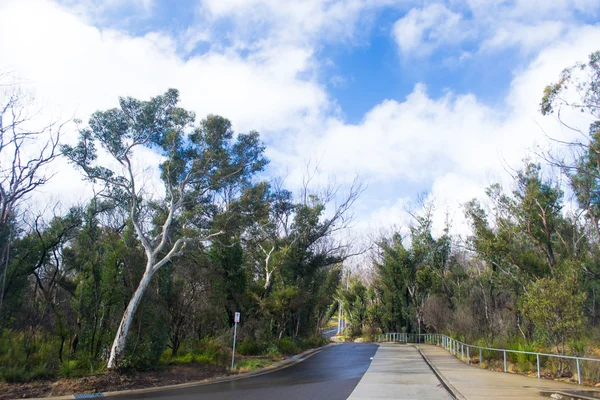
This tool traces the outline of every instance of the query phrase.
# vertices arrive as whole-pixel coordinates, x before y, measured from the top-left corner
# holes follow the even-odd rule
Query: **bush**
[[[291,338],[287,337],[285,337],[280,340],[279,345],[279,351],[283,354],[294,354],[298,353],[299,349],[297,344],[293,342]]]
[[[301,345],[303,349],[308,349],[320,347],[328,343],[328,340],[321,336],[317,335],[314,335],[309,337],[302,340]]]
[[[55,338],[49,335],[42,335],[37,332],[31,332],[25,333],[12,331],[5,328],[0,336],[0,379],[9,382],[23,382],[38,379],[49,378],[55,376],[59,368],[58,361],[59,358],[58,351],[59,346]]]
[[[25,367],[21,366],[11,366],[2,369],[1,376],[4,381],[9,382],[23,382],[27,380],[27,376],[26,372]]]
[[[73,360],[69,360],[62,363],[60,367],[60,375],[63,377],[73,377],[76,375],[75,373],[77,369],[77,361]]]
[[[254,341],[247,337],[236,346],[236,352],[242,355],[250,356],[254,356],[262,354],[266,351],[267,347],[265,344]]]
[[[281,355],[277,346],[275,343],[270,343],[266,348],[264,352],[264,354],[268,355],[269,356],[276,357]]]
[[[518,364],[521,371],[526,372],[530,369],[531,364],[537,362],[536,356],[532,354],[512,353],[508,352],[507,355],[508,360],[514,364]],[[532,352],[536,352],[536,348],[534,344],[529,344],[518,341],[508,342],[506,349],[511,350]],[[524,366],[529,365],[526,367]]]
[[[224,350],[220,344],[216,341],[212,339],[205,339],[200,341],[197,348],[194,352],[195,354],[202,355],[211,360],[214,360],[211,362],[219,364],[226,362],[229,356],[228,352]]]
[[[44,365],[39,365],[35,367],[28,373],[27,380],[47,379],[51,379],[56,377],[56,371],[48,364],[42,364]]]

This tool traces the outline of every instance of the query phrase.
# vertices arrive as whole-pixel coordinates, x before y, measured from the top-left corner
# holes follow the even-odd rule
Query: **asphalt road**
[[[322,331],[322,335],[328,339],[330,339],[337,334],[337,327],[333,327]]]
[[[180,389],[114,397],[116,399],[173,399],[182,400],[193,399],[210,400],[215,399],[226,400],[230,399],[265,400],[305,400],[316,399],[343,400],[347,399],[368,368],[379,345],[368,343],[344,343],[339,345],[329,347],[299,363],[283,369],[269,373],[244,379]]]

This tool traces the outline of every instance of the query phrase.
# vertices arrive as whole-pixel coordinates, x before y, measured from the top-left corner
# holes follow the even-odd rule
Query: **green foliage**
[[[249,338],[245,338],[244,340],[239,343],[236,349],[238,353],[242,355],[253,356],[263,354],[266,350],[267,346],[263,343],[261,343],[254,341]]]
[[[531,364],[537,362],[537,357],[531,354],[511,353],[507,353],[507,357],[512,363],[517,364],[520,370],[525,372],[529,369]],[[506,344],[506,349],[511,350],[531,352],[536,352],[536,346],[532,343],[526,343],[522,340],[514,340]]]
[[[562,354],[564,354],[567,340],[577,338],[581,333],[584,322],[583,308],[585,297],[579,290],[577,275],[568,271],[554,278],[544,278],[530,284],[527,292],[523,297],[522,305],[524,314],[530,319],[543,339],[547,341],[550,346],[557,346]]]
[[[199,354],[190,353],[176,357],[173,361],[173,363],[178,364],[187,364],[191,363],[202,364],[215,364],[219,361],[217,358],[207,354]]]
[[[304,349],[310,349],[320,347],[326,345],[329,341],[322,336],[320,335],[313,335],[309,337],[302,340],[301,344],[301,348]]]
[[[287,337],[283,337],[279,342],[279,350],[282,354],[286,355],[290,355],[297,354],[299,351],[299,346],[295,343],[293,342],[291,338]]]
[[[78,366],[78,362],[75,360],[69,360],[65,361],[61,364],[59,372],[62,377],[70,378],[75,376],[75,372],[76,372]]]
[[[54,377],[58,372],[58,343],[51,338],[45,337],[39,333],[29,333],[16,332],[5,329],[0,337],[0,379],[10,382],[20,382],[38,379],[42,379]]]

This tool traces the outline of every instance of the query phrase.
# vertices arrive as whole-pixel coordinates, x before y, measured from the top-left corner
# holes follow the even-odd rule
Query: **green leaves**
[[[581,293],[577,275],[578,266],[573,266],[555,277],[547,277],[531,283],[522,300],[523,313],[531,320],[539,334],[552,346],[560,344],[563,355],[567,339],[575,339],[581,334],[585,320],[583,312],[586,295]]]

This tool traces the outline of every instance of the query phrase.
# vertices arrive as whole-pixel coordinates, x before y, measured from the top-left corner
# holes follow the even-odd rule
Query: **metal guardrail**
[[[483,359],[483,350],[499,352],[503,352],[504,368],[504,372],[507,372],[507,353],[513,353],[535,355],[537,360],[537,377],[541,379],[540,357],[548,357],[572,360],[576,360],[578,381],[580,386],[582,382],[581,361],[600,362],[600,359],[542,353],[514,350],[477,346],[462,342],[448,336],[439,334],[421,334],[399,333],[384,333],[386,334],[375,335],[375,341],[380,342],[420,343],[432,344],[440,346],[469,364],[471,363],[470,349],[479,349],[479,362],[482,363]],[[466,351],[466,359],[465,356],[465,349]]]

